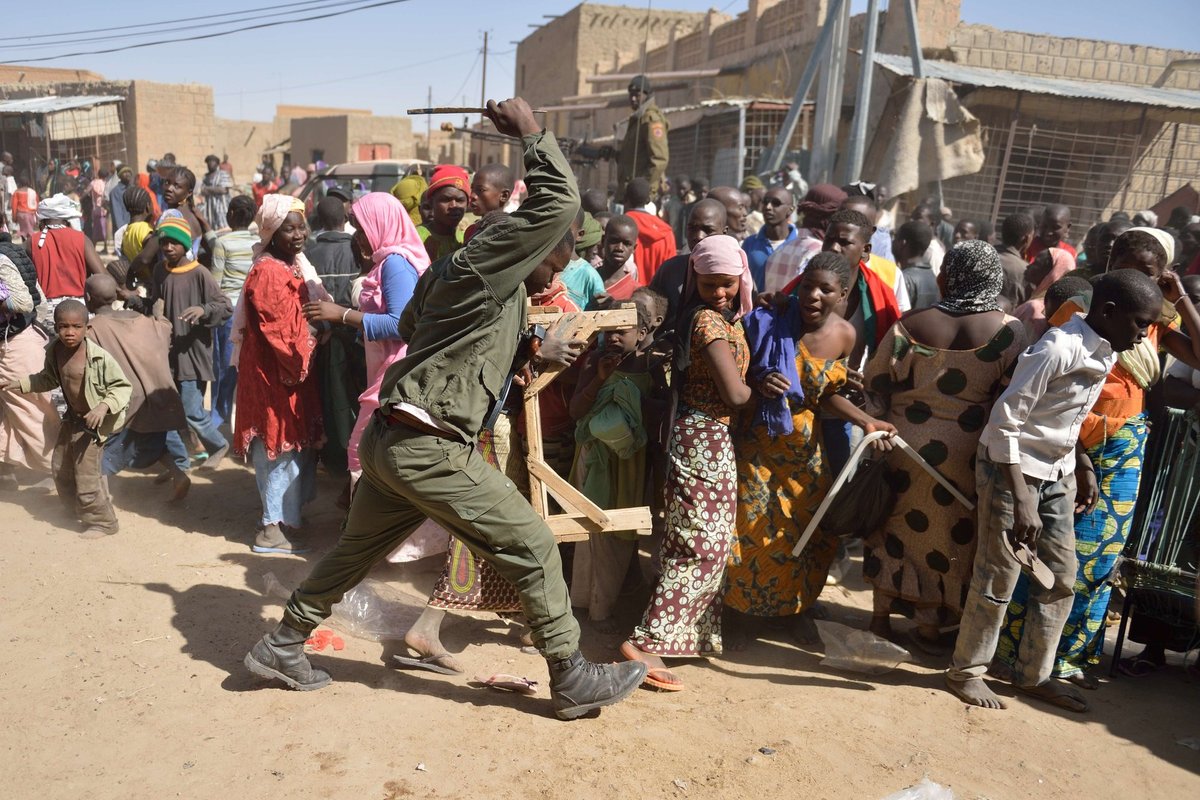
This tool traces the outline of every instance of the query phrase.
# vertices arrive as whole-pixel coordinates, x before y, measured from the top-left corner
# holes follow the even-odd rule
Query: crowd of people
[[[947,660],[947,687],[968,704],[1003,707],[984,674],[1064,708],[1084,712],[1101,655],[1113,567],[1131,531],[1156,386],[1166,383],[1166,402],[1191,409],[1200,379],[1200,222],[1184,209],[1160,228],[1150,211],[1073,226],[1070,208],[1056,203],[1005,216],[996,236],[987,221],[956,219],[930,197],[900,220],[901,202],[869,184],[807,186],[794,168],[780,180],[711,187],[699,177],[630,178],[613,191],[581,190],[556,144],[519,99],[488,107],[498,131],[522,138],[523,183],[503,164],[408,175],[389,192],[352,193],[332,184],[309,206],[265,174],[241,195],[221,159],[210,155],[201,181],[187,166],[158,162],[139,175],[120,165],[81,178],[90,212],[70,192],[39,199],[24,179],[8,194],[9,229],[0,245],[0,479],[9,493],[47,474],[90,540],[120,529],[107,478],[125,470],[152,470],[173,503],[188,497],[195,470],[214,470],[232,453],[252,468],[262,511],[246,542],[258,554],[304,554],[311,544],[302,509],[316,497],[318,466],[341,479],[342,536],[290,598],[282,622],[246,655],[249,670],[301,690],[324,687],[331,677],[308,662],[303,643],[340,597],[380,561],[445,560],[399,665],[454,674],[464,669],[438,638],[447,610],[524,614],[526,641],[548,658],[556,713],[571,719],[623,698],[640,684],[677,692],[685,684],[666,661],[743,650],[772,627],[813,644],[823,589],[843,571],[848,540],[822,528],[794,555],[800,536],[864,433],[885,433],[875,444],[893,501],[876,528],[862,531],[862,574],[874,594],[870,631]],[[560,546],[528,502],[525,430],[539,430],[549,465],[600,508],[650,507],[654,536],[619,530]],[[637,323],[581,344],[550,330],[528,335],[527,307],[599,312],[632,303]],[[584,661],[572,604],[603,634],[626,634],[615,665]],[[537,425],[524,418],[521,387],[549,363],[565,367],[544,395]],[[978,508],[971,511],[891,445],[897,435]],[[1150,649],[1121,667],[1136,676],[1162,665],[1161,650]]]

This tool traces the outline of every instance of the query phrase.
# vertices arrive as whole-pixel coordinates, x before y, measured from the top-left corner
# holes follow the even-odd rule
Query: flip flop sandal
[[[668,681],[655,677],[656,672],[661,675],[662,673],[670,674],[669,670],[658,668],[653,668],[648,670],[646,675],[642,683],[646,685],[661,691],[672,692],[676,692],[681,691],[685,688],[683,683],[677,681],[673,682]]]
[[[1002,541],[1006,551],[1021,567],[1022,571],[1026,573],[1032,580],[1046,590],[1052,589],[1054,582],[1054,576],[1052,572],[1024,542],[1014,543],[1011,536],[1011,531],[1002,531]]]
[[[504,673],[498,673],[490,676],[477,675],[473,683],[491,688],[527,695],[538,694],[538,682],[526,678]]]
[[[459,675],[460,671],[444,665],[441,661],[447,654],[433,656],[419,657],[410,657],[398,655],[393,655],[393,660],[403,668],[408,668],[425,670],[444,675]]]
[[[1085,699],[1078,697],[1065,687],[1054,687],[1060,690],[1056,693],[1038,692],[1038,686],[1029,687],[1013,684],[1013,688],[1025,695],[1041,700],[1054,706],[1075,713],[1087,713],[1091,708]],[[1076,702],[1083,706],[1077,708]]]
[[[1118,662],[1118,671],[1123,675],[1128,677],[1139,678],[1149,675],[1161,668],[1161,665],[1150,659],[1143,658],[1139,656],[1123,659]]]

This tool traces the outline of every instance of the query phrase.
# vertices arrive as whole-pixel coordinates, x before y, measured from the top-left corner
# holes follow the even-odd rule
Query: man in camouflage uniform
[[[636,76],[628,86],[630,102],[633,112],[630,116],[625,134],[617,156],[619,187],[617,197],[622,197],[629,181],[637,177],[643,177],[648,180],[651,187],[658,187],[666,173],[669,155],[668,146],[668,124],[665,116],[653,99],[651,84],[645,76]]]

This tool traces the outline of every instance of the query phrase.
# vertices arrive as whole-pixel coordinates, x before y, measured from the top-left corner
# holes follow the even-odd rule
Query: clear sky
[[[514,89],[515,44],[547,16],[563,13],[578,4],[573,0],[414,0],[321,20],[281,25],[201,41],[189,37],[272,20],[237,21],[271,12],[241,12],[270,5],[260,0],[216,0],[170,7],[148,3],[57,0],[51,14],[8,15],[0,41],[0,61],[55,55],[39,65],[89,69],[110,78],[204,83],[214,86],[216,113],[226,118],[271,119],[276,103],[366,108],[380,114],[402,114],[407,107],[424,106],[430,86],[435,104],[478,103],[480,89],[479,53],[483,30],[489,30],[488,95],[508,96]],[[1001,28],[1200,51],[1200,2],[1194,0],[962,0],[962,19]],[[293,1],[279,5],[276,20],[280,21],[351,8],[346,0],[325,0],[320,3]],[[713,7],[734,15],[747,7],[747,0],[653,0],[654,7],[701,11]],[[173,40],[173,44],[99,55],[56,57],[71,52],[102,49],[148,40]],[[196,17],[206,14],[224,17],[153,25],[169,18]],[[70,33],[133,24],[147,26],[90,33]],[[853,0],[855,13],[866,8],[866,0]]]

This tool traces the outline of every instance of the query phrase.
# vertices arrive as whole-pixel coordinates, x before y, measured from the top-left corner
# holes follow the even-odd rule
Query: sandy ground
[[[112,480],[123,530],[102,541],[83,541],[52,493],[30,488],[0,498],[7,546],[0,553],[0,633],[9,646],[0,694],[0,747],[6,768],[4,798],[313,798],[710,797],[880,798],[928,776],[966,798],[1200,798],[1200,753],[1175,742],[1200,735],[1200,690],[1177,666],[1141,680],[1106,680],[1085,717],[1015,699],[1007,712],[970,710],[942,690],[937,661],[906,665],[875,679],[823,668],[819,649],[801,650],[778,637],[731,657],[679,666],[687,691],[672,695],[642,691],[596,718],[563,724],[551,715],[542,659],[516,649],[516,630],[493,616],[454,616],[443,637],[472,675],[505,670],[543,681],[540,696],[522,697],[469,686],[467,678],[396,671],[381,663],[396,645],[347,637],[344,651],[316,654],[312,660],[334,674],[335,684],[314,694],[285,691],[248,676],[241,664],[245,651],[280,614],[280,602],[262,592],[267,571],[289,587],[306,575],[309,559],[332,546],[338,532],[334,482],[325,479],[309,514],[315,549],[309,558],[253,555],[248,548],[258,511],[252,473],[230,461],[197,481],[184,508],[166,508],[148,474],[129,474]],[[427,563],[375,571],[417,609],[440,564]],[[823,595],[834,619],[862,627],[869,595],[855,584]],[[612,660],[620,637],[599,635],[584,625],[584,649],[592,658]]]

